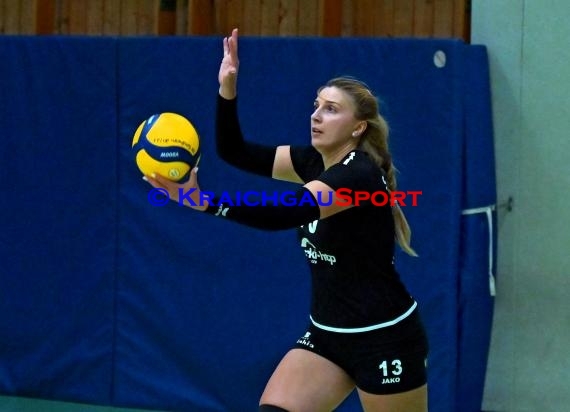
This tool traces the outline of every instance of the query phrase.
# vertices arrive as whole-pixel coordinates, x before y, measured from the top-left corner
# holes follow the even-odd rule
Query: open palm
[[[238,28],[232,30],[231,36],[223,38],[223,47],[224,55],[220,66],[218,78],[220,86],[220,92],[223,97],[230,99],[236,96],[236,79],[239,68],[238,49]]]

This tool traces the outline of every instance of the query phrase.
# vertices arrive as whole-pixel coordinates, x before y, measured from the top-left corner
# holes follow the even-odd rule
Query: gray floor
[[[140,412],[143,410],[137,409],[130,409],[109,407],[70,403],[24,398],[0,396],[0,412]],[[152,411],[156,412],[160,411]]]

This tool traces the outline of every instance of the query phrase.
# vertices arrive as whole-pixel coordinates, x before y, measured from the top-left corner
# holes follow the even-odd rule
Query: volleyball
[[[153,115],[141,123],[135,131],[132,143],[136,163],[140,171],[145,175],[151,176],[154,172],[176,182],[181,182],[188,178],[190,170],[198,165],[200,158],[200,145],[199,136],[193,124],[185,117],[176,113],[166,112]]]

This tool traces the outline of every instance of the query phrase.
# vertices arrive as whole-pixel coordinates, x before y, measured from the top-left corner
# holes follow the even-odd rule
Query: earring
[[[356,131],[354,131],[352,134],[353,137],[356,137],[360,134]]]

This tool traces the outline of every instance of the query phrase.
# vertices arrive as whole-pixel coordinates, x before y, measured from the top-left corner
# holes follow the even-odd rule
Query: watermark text
[[[227,206],[286,206],[290,207],[310,205],[327,206],[335,205],[342,207],[360,206],[366,204],[377,206],[395,205],[404,206],[418,206],[418,197],[422,195],[423,191],[393,191],[389,192],[381,191],[370,192],[341,188],[334,191],[318,192],[313,196],[310,192],[306,192],[299,198],[295,191],[276,191],[272,192],[262,191],[238,191],[231,193],[225,191],[216,196],[213,192],[203,191],[197,192],[197,188],[185,189],[179,187],[175,201],[181,206],[202,206],[207,205],[218,206],[222,205]],[[149,191],[147,197],[150,204],[157,207],[164,206],[170,202],[171,197],[168,191],[162,188],[154,188]]]

